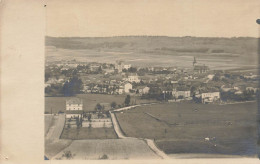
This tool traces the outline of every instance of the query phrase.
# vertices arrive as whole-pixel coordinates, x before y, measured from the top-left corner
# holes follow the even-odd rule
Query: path
[[[60,137],[64,127],[65,121],[65,115],[63,114],[59,114],[58,116],[54,116],[54,120],[53,120],[54,122],[52,126],[50,128],[46,136],[46,139],[55,140],[59,140]]]
[[[116,118],[115,114],[109,111],[111,116],[112,121],[114,129],[118,137],[118,138],[123,139],[127,138],[128,137],[124,136],[123,132],[121,130]]]
[[[156,146],[154,140],[149,139],[145,139],[145,141],[146,141],[148,146],[159,156],[164,159],[171,159],[167,156],[169,155],[167,155],[161,150]]]
[[[140,140],[145,140],[147,144],[150,148],[152,150],[160,157],[163,159],[170,159],[167,155],[156,146],[153,140],[149,139],[142,139],[134,138]],[[111,118],[113,123],[113,127],[114,127],[116,133],[120,139],[133,138],[135,137],[126,137],[121,130],[120,126],[119,125],[116,117],[114,113],[110,112]]]
[[[117,112],[131,109],[136,107],[150,105],[158,104],[161,102],[155,102],[151,103],[147,103],[136,105],[134,105],[130,106],[117,109],[116,109],[112,111]]]

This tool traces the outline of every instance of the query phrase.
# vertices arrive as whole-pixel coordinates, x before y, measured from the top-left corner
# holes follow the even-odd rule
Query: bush
[[[105,154],[98,159],[108,159],[108,156]]]
[[[64,151],[63,155],[61,156],[66,158],[69,159],[73,158],[74,155],[70,152],[72,151]]]

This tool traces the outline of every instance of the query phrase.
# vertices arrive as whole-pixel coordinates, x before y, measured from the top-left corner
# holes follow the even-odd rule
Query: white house
[[[81,99],[77,98],[72,98],[68,100],[66,100],[66,110],[83,110],[83,103]]]
[[[131,68],[131,64],[126,64],[126,66],[125,64],[123,68],[127,70]]]
[[[210,103],[220,99],[220,92],[208,92],[206,93],[202,93],[201,95],[202,103]]]
[[[132,82],[134,82],[139,83],[140,81],[139,77],[136,75],[129,75],[127,79],[127,81]]]
[[[132,84],[131,83],[128,83],[124,84],[124,91],[125,93],[129,93],[132,88]]]
[[[172,94],[173,96],[173,97],[177,98],[181,97],[185,98],[189,98],[191,94],[190,95],[190,91],[179,91],[173,90]]]

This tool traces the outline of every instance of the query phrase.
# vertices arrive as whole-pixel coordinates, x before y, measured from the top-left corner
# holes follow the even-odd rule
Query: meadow
[[[117,139],[117,136],[113,128],[94,128],[82,127],[78,129],[76,128],[64,128],[63,132],[61,136],[61,139],[70,139],[75,140],[92,139]]]
[[[64,153],[64,151],[70,151],[73,155],[73,160],[81,160],[88,159],[95,160],[99,159],[103,156],[106,155],[108,160],[129,159],[136,159],[134,160],[141,159],[159,159],[159,158],[147,145],[144,141],[135,139],[108,139],[102,140],[96,139],[98,140],[75,140],[70,143],[72,144],[52,158],[55,159],[62,159],[60,160],[67,159],[61,155],[65,154]]]
[[[257,120],[256,122],[257,107],[257,103],[249,103],[226,105],[209,105],[190,103],[168,103],[164,104],[159,104],[155,105],[138,107],[135,109],[115,114],[116,115],[122,129],[127,136],[131,137],[155,139],[157,146],[163,150],[164,152],[169,154],[176,153],[195,153],[218,154],[240,155],[253,156],[256,154],[257,131]]]
[[[108,106],[110,107],[110,105],[113,101],[117,103],[122,105],[124,102],[126,95],[113,95],[95,94],[81,94],[74,96],[82,99],[83,103],[83,110],[86,111],[94,111],[97,103],[108,103]],[[72,98],[70,97],[45,97],[45,113],[53,113],[64,112],[66,109],[66,100]],[[151,102],[154,100],[145,100],[141,99],[138,97],[132,97],[131,100],[132,103],[135,99],[136,104]],[[104,110],[108,110],[111,108],[104,108],[106,109]]]

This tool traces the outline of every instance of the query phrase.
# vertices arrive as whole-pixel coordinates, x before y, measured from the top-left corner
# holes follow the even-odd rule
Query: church
[[[209,67],[204,64],[205,65],[198,65],[196,59],[196,57],[194,57],[193,65],[193,69],[194,73],[199,73],[199,74],[203,73],[207,73],[209,71]]]

